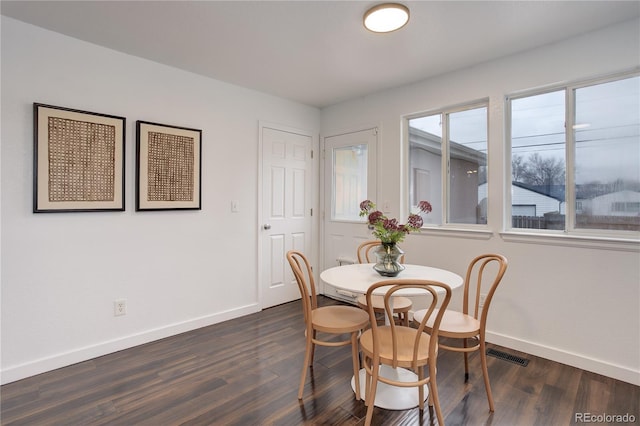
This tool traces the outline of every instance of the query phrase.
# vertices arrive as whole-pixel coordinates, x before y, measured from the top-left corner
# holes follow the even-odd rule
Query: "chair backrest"
[[[508,261],[503,255],[497,254],[483,254],[473,259],[470,263],[468,267],[464,284],[463,303],[463,314],[471,315],[477,320],[480,314],[481,328],[485,326],[490,304],[494,294],[504,275],[508,265]],[[486,294],[481,313],[480,306],[481,294]],[[471,305],[471,296],[474,296],[473,301],[473,305]],[[488,292],[484,293],[482,292],[488,288]],[[469,313],[472,308],[473,312]]]
[[[358,262],[362,264],[363,263],[371,263],[370,255],[370,251],[375,247],[381,245],[381,242],[377,240],[371,240],[364,242],[358,246],[357,251]]]
[[[430,280],[406,279],[391,279],[376,283],[369,287],[366,296],[371,325],[374,353],[379,352],[381,344],[392,344],[393,357],[392,366],[416,368],[418,363],[419,348],[424,345],[428,336],[425,332],[425,326],[429,318],[435,314],[435,318],[429,340],[429,359],[435,360],[436,355],[439,330],[442,318],[451,298],[451,289],[447,284]],[[401,337],[408,335],[401,329],[410,329],[415,332],[413,328],[395,324],[391,300],[396,292],[409,288],[425,290],[425,294],[431,294],[431,301],[423,318],[419,324],[415,336],[411,343]],[[390,329],[391,342],[387,341],[390,333],[386,332],[386,339],[380,336],[383,326],[377,324],[376,317],[372,301],[374,293],[381,287],[388,287],[384,295],[385,316],[389,325],[384,327],[385,331]],[[398,355],[400,351],[407,353],[406,348],[401,350],[400,345],[412,345],[412,359],[399,359]],[[440,303],[440,310],[436,309]]]
[[[287,252],[286,256],[298,285],[302,301],[305,321],[309,326],[311,323],[311,312],[317,308],[317,297],[312,268],[307,258],[302,252],[292,250]]]
[[[359,263],[375,263],[376,260],[372,250],[376,248],[382,244],[380,240],[371,240],[361,243],[357,249],[357,255]],[[400,263],[404,263],[405,258],[404,253],[400,258]]]

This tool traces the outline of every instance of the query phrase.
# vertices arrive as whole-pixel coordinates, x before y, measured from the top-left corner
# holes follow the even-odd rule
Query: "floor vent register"
[[[492,349],[488,349],[486,353],[490,356],[510,362],[517,364],[524,367],[528,365],[529,361],[528,359],[510,354],[500,351]]]

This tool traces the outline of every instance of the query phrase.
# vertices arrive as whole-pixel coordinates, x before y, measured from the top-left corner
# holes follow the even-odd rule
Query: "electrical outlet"
[[[482,310],[484,306],[487,294],[480,294],[479,303],[479,309]]]
[[[126,315],[126,307],[127,309],[126,303],[126,299],[118,299],[114,301],[114,316],[119,316]]]

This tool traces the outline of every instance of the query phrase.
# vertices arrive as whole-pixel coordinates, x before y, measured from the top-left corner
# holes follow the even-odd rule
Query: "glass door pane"
[[[362,220],[359,216],[359,203],[367,198],[367,186],[368,148],[366,144],[358,144],[360,145],[346,146],[334,148],[332,152],[333,169],[332,201],[331,220],[344,220],[357,221]]]

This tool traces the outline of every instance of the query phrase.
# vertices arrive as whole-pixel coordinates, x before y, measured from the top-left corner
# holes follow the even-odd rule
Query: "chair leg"
[[[375,398],[377,389],[378,380],[380,365],[378,360],[377,362],[373,361],[371,368],[372,374],[370,388],[367,389],[366,395],[367,407],[367,411],[365,421],[365,426],[370,426],[371,424],[374,407]]]
[[[469,378],[469,371],[468,356],[468,352],[463,352],[464,357],[465,377],[464,381],[467,383]],[[463,338],[463,347],[466,349],[468,347],[468,343],[467,338]]]
[[[312,342],[317,338],[317,333],[315,329],[312,332],[311,345],[312,343],[311,353],[310,351],[311,355],[309,361],[309,365],[310,367],[313,363],[314,359],[315,347],[315,343]]]
[[[445,425],[444,421],[440,406],[436,377],[436,368],[435,363],[429,362],[429,370],[430,378],[429,376],[430,397],[430,401],[433,397],[433,403],[436,413],[437,420],[439,425]]]
[[[424,409],[424,385],[420,385],[418,388],[419,406],[419,408],[422,412]],[[424,368],[423,366],[419,366],[417,370],[418,370],[418,380],[421,381],[424,377]],[[431,399],[429,396],[429,405],[431,405]]]
[[[360,367],[359,362],[358,337],[358,331],[351,334],[352,357],[354,377],[355,392],[356,400],[361,400],[360,390],[359,371]]]
[[[367,365],[367,361],[369,361],[369,363],[368,367],[371,368],[370,362],[373,361],[367,357],[363,357],[363,365],[365,368],[365,406],[368,406],[369,400],[370,399],[366,396],[369,395],[371,384],[371,375],[367,369],[366,370]]]
[[[480,354],[483,374],[484,380],[490,411],[494,413],[494,403],[491,390],[488,372],[488,368],[487,364],[485,344],[484,336],[480,335]]]
[[[304,387],[305,384],[307,371],[310,366],[312,362],[314,346],[310,336],[307,336],[305,355],[301,376],[298,395],[298,399],[301,400],[303,395]]]

